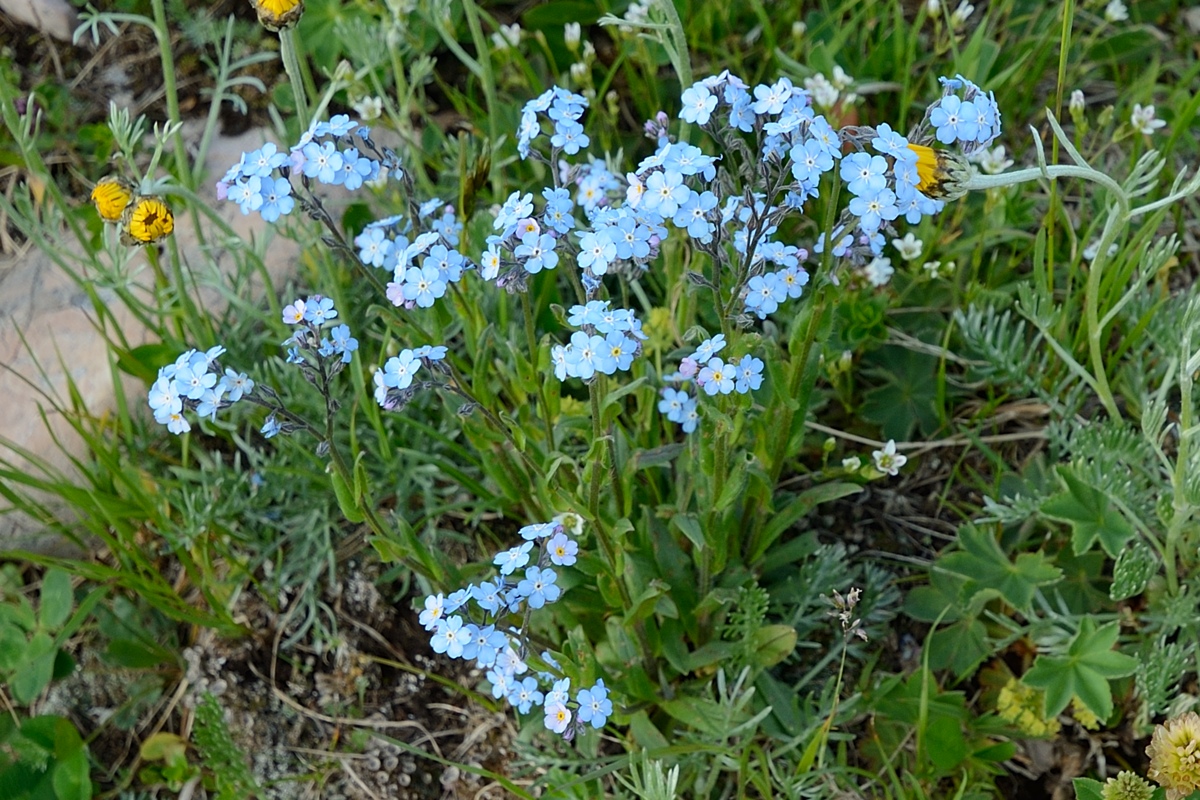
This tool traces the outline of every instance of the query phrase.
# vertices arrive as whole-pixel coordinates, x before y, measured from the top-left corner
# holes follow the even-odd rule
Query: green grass
[[[502,49],[491,35],[517,11],[507,4],[466,2],[393,14],[405,4],[309,2],[301,26],[283,38],[157,0],[116,9],[163,39],[181,30],[214,68],[196,74],[224,105],[265,109],[282,143],[296,141],[304,112],[323,119],[375,94],[384,99],[376,138],[394,142],[411,182],[366,192],[326,227],[296,212],[277,231],[303,244],[302,263],[285,288],[270,285],[259,255],[239,246],[217,308],[199,300],[213,270],[184,260],[172,240],[149,254],[150,283],[135,291],[121,250],[76,187],[101,176],[106,154],[172,201],[178,219],[206,219],[224,243],[207,176],[174,133],[146,143],[128,116],[74,137],[63,98],[0,49],[0,158],[46,188],[36,198],[28,181],[0,196],[0,210],[17,236],[46,252],[89,297],[113,374],[145,382],[186,348],[228,347],[222,363],[247,371],[322,434],[262,438],[263,412],[243,404],[174,438],[143,413],[144,394],[119,395],[115,414],[97,418],[74,390],[44,400],[87,444],[70,477],[11,444],[0,464],[0,492],[10,504],[93,555],[69,559],[10,552],[0,610],[0,679],[35,661],[49,678],[6,702],[13,724],[0,728],[0,786],[49,764],[54,798],[83,797],[76,737],[87,749],[89,783],[100,797],[136,797],[192,782],[229,797],[349,780],[321,751],[365,760],[369,743],[340,729],[367,729],[397,674],[424,674],[466,723],[422,711],[437,747],[395,731],[394,743],[436,775],[453,765],[516,796],[686,798],[855,796],[904,799],[1041,796],[1011,765],[1037,724],[1067,747],[1104,729],[1106,760],[1145,775],[1144,742],[1198,673],[1197,554],[1194,379],[1196,197],[1172,195],[1195,170],[1200,67],[1177,0],[1131,2],[1128,21],[1106,21],[1104,3],[989,2],[955,33],[951,7],[902,2],[678,3],[639,36],[601,20],[626,5],[555,0],[521,9],[522,41]],[[671,234],[651,268],[608,283],[614,305],[636,309],[650,336],[632,371],[589,385],[545,379],[579,288],[565,265],[530,278],[528,295],[507,294],[471,276],[429,310],[398,311],[381,296],[382,280],[340,248],[367,222],[438,195],[464,218],[460,251],[476,259],[492,229],[492,205],[551,182],[551,166],[515,155],[521,106],[554,83],[595,94],[585,121],[596,157],[610,156],[619,176],[655,151],[641,124],[665,110],[675,133],[713,153],[713,140],[676,120],[682,88],[726,68],[753,84],[834,74],[848,72],[857,98],[826,111],[837,124],[914,126],[941,92],[937,76],[962,74],[996,95],[1012,170],[1085,161],[1118,187],[1072,176],[977,190],[910,227],[924,247],[878,287],[822,255],[805,262],[815,281],[764,324],[722,317],[718,263]],[[489,578],[491,554],[514,546],[517,528],[569,510],[586,520],[577,568],[562,571],[563,600],[525,619],[531,658],[549,648],[576,690],[604,677],[615,699],[610,726],[566,742],[543,731],[540,714],[518,717],[454,661],[413,662],[425,646],[416,618],[423,597]],[[707,406],[701,432],[685,438],[656,412],[660,380],[705,337],[692,329],[727,333],[734,353],[755,352],[767,363],[762,393]],[[332,298],[361,344],[328,398],[284,360],[282,306],[316,292]],[[422,373],[458,391],[422,392],[399,413],[384,413],[372,400],[371,370],[404,347],[446,342],[450,374]],[[274,718],[255,690],[307,720],[300,758],[267,775],[221,711]],[[63,699],[118,670],[130,687],[120,713],[97,722]],[[225,655],[233,691],[192,699],[184,648]],[[810,246],[845,202],[829,183],[778,238]],[[898,478],[842,465],[891,439],[911,458]],[[831,616],[823,597],[860,587],[861,640]],[[105,284],[152,335],[152,345],[134,346],[96,290]],[[448,744],[497,707],[509,721],[460,752]],[[1144,136],[1128,124],[1135,104],[1153,104],[1166,127]],[[63,574],[71,576],[71,621],[43,610]],[[13,104],[32,88],[48,112],[36,132]],[[91,157],[81,177],[64,174],[50,156],[63,147]],[[1032,693],[1021,717],[1003,689],[1025,676]],[[255,83],[279,46],[300,56]],[[178,119],[179,88],[168,82],[161,114]],[[336,696],[337,735],[313,699]],[[572,49],[561,26],[579,20],[584,44]],[[219,118],[205,107],[203,151]],[[380,600],[360,604],[364,573]],[[1076,88],[1088,99],[1082,112],[1067,108]],[[924,262],[955,266],[931,278]]]

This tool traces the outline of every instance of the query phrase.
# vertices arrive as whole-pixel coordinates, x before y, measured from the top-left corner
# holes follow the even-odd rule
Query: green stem
[[[163,71],[163,84],[167,107],[169,124],[178,124],[181,118],[173,58],[171,50],[170,35],[165,12],[164,0],[152,0],[155,36],[159,46],[161,64]],[[181,129],[177,128],[172,136],[178,174],[188,188],[195,189],[196,177],[192,171]]]
[[[600,518],[599,507],[599,495],[601,476],[603,471],[602,456],[592,463],[588,505],[589,513],[598,524]],[[589,384],[589,395],[592,424],[593,443],[599,441],[602,435],[600,399],[599,386],[601,379],[598,374],[595,379]]]
[[[536,335],[534,314],[528,291],[524,291],[520,293],[525,325],[525,330],[530,351],[531,366],[536,375],[539,359],[539,347]],[[538,399],[544,424],[546,440],[546,452],[552,452],[555,447],[555,440],[548,402],[543,381],[537,379],[538,391]]]
[[[1099,320],[1099,299],[1103,269],[1108,259],[1108,249],[1115,240],[1117,230],[1124,227],[1123,220],[1117,221],[1117,208],[1112,208],[1098,246],[1098,252],[1089,269],[1084,298],[1088,345],[1095,390],[1111,419],[1120,420],[1121,416],[1108,382],[1102,342],[1103,327]]]
[[[306,86],[298,54],[295,31],[295,27],[287,27],[279,31],[282,61],[293,90],[297,116],[302,132],[308,130],[310,123]]]

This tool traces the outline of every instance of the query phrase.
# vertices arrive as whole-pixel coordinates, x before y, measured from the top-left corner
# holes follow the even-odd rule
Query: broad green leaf
[[[931,635],[929,641],[929,664],[932,669],[952,669],[956,676],[961,678],[973,672],[992,652],[983,623],[973,617],[958,622],[945,628],[940,628]]]
[[[793,652],[796,646],[798,637],[797,631],[792,625],[774,624],[757,629],[752,633],[753,659],[756,664],[764,668],[774,666],[782,661]]]
[[[1023,611],[1028,609],[1037,588],[1057,582],[1063,576],[1060,570],[1048,562],[1043,553],[1024,553],[1017,556],[1016,561],[1011,563],[990,532],[970,524],[960,527],[958,539],[961,550],[940,556],[934,567],[966,579],[962,599],[968,603],[978,591],[993,590],[1014,607]]]
[[[969,754],[968,745],[964,737],[960,721],[948,716],[939,716],[930,720],[925,731],[925,752],[936,767],[947,771],[955,769]]]
[[[22,705],[27,705],[34,701],[50,682],[52,676],[56,650],[53,645],[53,641],[49,634],[39,630],[32,638],[25,654],[25,662],[11,679],[10,686],[14,698]]]
[[[65,623],[71,612],[73,604],[73,593],[69,576],[64,570],[52,569],[47,571],[43,579],[40,595],[39,622],[44,629],[53,631]]]
[[[61,758],[55,766],[52,780],[53,788],[58,800],[89,800],[92,796],[92,787],[89,776],[89,765],[87,757],[83,750],[79,749],[66,758]]]
[[[1078,477],[1069,468],[1061,467],[1057,470],[1067,490],[1052,497],[1042,504],[1041,512],[1052,519],[1068,523],[1072,529],[1072,545],[1076,555],[1085,552],[1099,539],[1102,547],[1109,556],[1115,558],[1134,534],[1134,529],[1119,511],[1111,505],[1107,496]]]
[[[1112,650],[1119,634],[1119,625],[1116,621],[1098,629],[1093,618],[1085,617],[1065,656],[1038,656],[1033,666],[1022,679],[1025,684],[1045,691],[1045,713],[1047,717],[1057,716],[1076,697],[1102,721],[1112,715],[1113,703],[1108,680],[1131,675],[1138,666],[1137,659]]]
[[[1103,784],[1093,779],[1085,778],[1074,778],[1073,785],[1076,792],[1076,800],[1103,800]]]

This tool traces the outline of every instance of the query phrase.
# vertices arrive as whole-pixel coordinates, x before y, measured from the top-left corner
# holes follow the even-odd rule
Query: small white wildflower
[[[955,10],[951,16],[951,26],[955,29],[962,27],[974,12],[975,6],[964,0]]]
[[[573,52],[577,49],[580,43],[581,35],[581,25],[577,22],[565,23],[564,30],[564,38],[566,46]]]
[[[1151,135],[1158,129],[1166,125],[1165,121],[1156,118],[1155,107],[1153,104],[1142,107],[1140,104],[1135,104],[1131,116],[1130,121],[1135,130],[1145,135]]]
[[[944,264],[938,260],[924,262],[922,266],[923,271],[927,273],[930,278],[935,280],[943,275],[953,272],[956,266],[954,261],[949,261]]]
[[[819,73],[811,77],[804,79],[804,87],[811,95],[815,104],[824,108],[830,108],[836,104],[840,94],[836,87],[823,75]]]
[[[501,25],[498,31],[492,34],[492,40],[495,47],[498,51],[502,51],[518,45],[521,39],[522,29],[518,22],[510,25]]]
[[[1006,157],[1006,149],[1002,144],[992,148],[980,148],[972,153],[969,159],[976,162],[983,173],[993,175],[1004,172],[1008,167],[1012,166],[1014,162]]]
[[[594,44],[590,41],[583,42],[583,49],[582,60],[589,64],[595,61],[596,57],[596,50]]]
[[[888,283],[894,271],[890,258],[884,257],[876,257],[864,267],[863,272],[869,283],[874,287],[880,287]]]
[[[850,472],[856,472],[861,468],[862,464],[861,459],[857,456],[849,456],[851,457],[843,458],[841,464],[844,469]]]
[[[854,81],[852,77],[848,75],[842,67],[835,65],[833,71],[831,82],[839,91],[843,91],[849,87]]]
[[[902,239],[893,239],[891,243],[905,261],[913,261],[920,257],[923,251],[923,241],[916,238],[912,232],[908,232]]]
[[[365,122],[377,119],[382,115],[383,105],[382,97],[374,96],[365,96],[351,104],[360,120]]]
[[[1085,96],[1081,90],[1076,89],[1071,92],[1069,103],[1070,114],[1075,115],[1081,113],[1085,107]]]
[[[627,7],[624,18],[631,25],[619,25],[618,28],[622,33],[630,33],[634,31],[634,25],[649,22],[649,8],[650,4],[654,0],[636,0]]]
[[[1126,21],[1129,17],[1126,5],[1120,0],[1111,0],[1107,4],[1104,11],[1104,17],[1108,22],[1113,23]]]
[[[589,69],[587,64],[582,62],[576,62],[571,64],[569,69],[572,80],[575,84],[583,84],[589,73]]]
[[[793,21],[791,28],[791,34],[794,39],[801,39],[807,31],[807,26],[805,22],[801,21]]]
[[[1090,262],[1094,260],[1098,254],[1100,241],[1096,240],[1087,246],[1082,253],[1083,259]],[[1107,253],[1109,257],[1115,255],[1118,250],[1118,244],[1114,243],[1109,246]]]
[[[900,469],[907,461],[907,457],[896,452],[896,445],[894,440],[889,440],[882,450],[876,450],[872,453],[876,467],[879,471],[895,477]]]
[[[934,16],[938,15],[941,10],[941,4],[940,0],[926,0],[925,5],[926,10],[929,15]]]

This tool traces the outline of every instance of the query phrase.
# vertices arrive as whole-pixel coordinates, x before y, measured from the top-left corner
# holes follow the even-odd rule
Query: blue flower
[[[311,142],[305,145],[302,150],[305,160],[302,173],[309,178],[315,178],[320,182],[326,184],[335,184],[340,176],[343,160],[342,154],[338,151],[332,142],[327,141],[323,143]]]
[[[590,270],[593,274],[598,276],[606,274],[609,266],[616,257],[616,246],[610,238],[606,231],[591,231],[583,233],[580,242],[580,251],[577,262],[580,268]]]
[[[687,392],[667,387],[661,390],[662,399],[658,402],[658,410],[666,416],[668,420],[678,423],[683,422],[683,410],[685,405],[690,398]]]
[[[562,531],[562,526],[560,522],[550,521],[552,522],[536,523],[524,526],[518,532],[523,539],[530,541],[550,537]]]
[[[495,615],[499,613],[501,606],[505,604],[504,590],[505,586],[503,578],[498,578],[493,581],[485,581],[478,585],[471,588],[471,595],[481,609]]]
[[[689,235],[703,243],[711,242],[715,225],[708,220],[708,213],[718,205],[718,201],[715,195],[710,190],[702,193],[692,193],[688,200],[680,206],[673,218],[672,222],[678,227],[686,229]]]
[[[701,83],[697,83],[683,92],[681,97],[682,109],[679,116],[684,121],[700,125],[704,125],[708,123],[719,99],[710,93],[707,87]]]
[[[697,377],[697,384],[701,386],[708,395],[728,394],[734,391],[734,377],[737,371],[731,365],[727,365],[722,359],[714,357],[708,361],[707,365],[701,369]]]
[[[304,319],[318,327],[326,321],[337,317],[338,313],[334,307],[334,301],[330,298],[317,295],[309,299],[304,311]]]
[[[445,596],[440,593],[436,595],[431,595],[426,598],[424,602],[424,609],[419,616],[419,623],[428,631],[434,630],[438,621],[442,619],[444,612]]]
[[[518,191],[514,191],[509,197],[501,208],[494,221],[493,228],[499,230],[506,230],[511,226],[515,226],[518,220],[528,217],[532,214],[533,209],[531,192],[523,195]]]
[[[723,349],[726,345],[724,334],[717,334],[717,335],[702,342],[697,348],[692,357],[695,361],[702,363],[707,362],[715,354]]]
[[[778,286],[786,291],[786,296],[792,299],[799,298],[803,292],[803,288],[809,281],[809,275],[804,269],[798,266],[790,266],[776,273]]]
[[[821,143],[814,139],[809,139],[804,142],[793,147],[789,153],[792,160],[792,175],[798,181],[804,183],[810,182],[815,183],[820,180],[821,175],[833,168],[833,158],[826,150]]]
[[[859,217],[861,230],[871,233],[878,231],[884,220],[894,220],[900,213],[896,203],[897,197],[890,189],[884,188],[852,198],[848,206],[849,212]]]
[[[550,234],[539,234],[535,232],[524,234],[521,240],[521,244],[514,249],[514,257],[519,260],[523,260],[522,265],[526,272],[535,274],[545,269],[552,269],[558,264],[558,255],[554,250],[557,240]]]
[[[435,266],[442,280],[447,283],[456,282],[461,278],[465,261],[464,257],[455,250],[449,249],[443,245],[438,244],[431,247],[424,261],[422,266]]]
[[[574,204],[567,189],[546,187],[542,193],[546,203],[543,213],[543,219],[547,226],[559,234],[565,234],[575,226],[576,222],[573,215]]]
[[[379,268],[384,267],[393,249],[393,241],[388,238],[384,229],[380,227],[367,227],[354,239],[354,244],[360,248],[359,257],[362,264]]]
[[[485,669],[495,664],[499,651],[507,645],[507,640],[503,633],[496,630],[492,624],[484,626],[471,626],[470,641],[464,645],[463,654],[464,659],[474,659],[480,668]]]
[[[642,206],[647,210],[657,211],[663,218],[673,217],[679,206],[686,202],[691,192],[690,188],[683,183],[683,175],[676,171],[663,171],[652,174],[646,181],[646,191],[642,201]]]
[[[866,153],[855,153],[843,159],[840,170],[841,177],[846,181],[848,190],[853,194],[861,196],[885,188],[888,164],[885,158],[877,155],[873,156]]]
[[[246,215],[261,208],[264,199],[262,195],[262,180],[256,175],[238,181],[228,188],[226,197],[239,205],[243,215]]]
[[[350,328],[346,325],[342,324],[334,327],[330,332],[331,345],[334,353],[341,354],[343,363],[349,363],[351,360],[351,353],[357,350],[359,345],[358,340],[350,335]]]
[[[562,149],[566,154],[571,155],[577,154],[582,147],[586,147],[591,141],[580,124],[570,120],[564,120],[557,123],[550,141],[553,147]]]
[[[551,563],[560,566],[570,566],[577,562],[578,544],[560,531],[547,542],[547,550],[550,555]]]
[[[613,707],[606,688],[602,679],[599,679],[593,687],[581,690],[577,695],[577,701],[579,706],[578,717],[581,722],[590,723],[593,727],[598,729],[603,728],[613,711]]]
[[[571,721],[572,717],[572,713],[563,702],[546,702],[544,706],[545,717],[544,722],[545,727],[553,732],[561,734],[565,732]]]
[[[445,294],[447,285],[436,266],[430,265],[425,265],[421,267],[409,267],[405,273],[403,288],[404,300],[413,301],[420,307],[425,308],[431,307],[437,299]]]
[[[341,177],[339,181],[347,190],[355,190],[361,187],[364,180],[369,180],[377,175],[379,170],[379,164],[371,159],[360,155],[359,151],[352,147],[342,151]]]
[[[529,606],[535,609],[541,608],[547,603],[551,603],[557,600],[562,590],[556,585],[557,575],[552,569],[540,569],[534,565],[526,571],[524,580],[520,581],[517,587],[519,592],[526,598]]]
[[[433,650],[437,653],[443,653],[452,658],[458,658],[462,656],[464,644],[467,637],[467,632],[463,631],[464,620],[456,615],[446,619],[435,621],[435,632],[430,643]]]
[[[762,275],[752,277],[748,283],[745,303],[747,311],[754,311],[762,319],[777,309],[780,301],[787,294],[780,290],[776,273],[766,273]]]
[[[412,350],[404,349],[396,356],[389,358],[383,369],[383,383],[386,387],[403,390],[410,386],[414,376],[421,366],[420,360],[416,358]]]
[[[272,438],[276,435],[281,432],[281,427],[274,413],[270,413],[266,419],[260,431],[265,438]]]
[[[606,374],[612,374],[612,371],[619,370],[625,371],[630,368],[638,346],[637,342],[619,331],[612,331],[604,338],[603,363],[610,369],[605,370]]]
[[[522,714],[528,714],[533,705],[541,705],[544,698],[543,693],[538,690],[536,680],[531,676],[525,678],[519,683],[513,685],[508,695],[508,702],[517,708],[518,712]]]
[[[506,576],[511,574],[517,569],[523,567],[530,562],[530,552],[533,546],[532,541],[527,541],[522,544],[497,554],[493,559],[493,563],[500,568],[500,574]]]
[[[737,381],[734,390],[743,394],[760,388],[762,381],[762,375],[764,364],[762,360],[747,354],[737,363]]]
[[[950,144],[957,141],[973,142],[979,133],[978,112],[972,103],[963,101],[956,96],[952,95],[942,98],[930,111],[929,120],[936,130],[936,139],[943,144]]]
[[[871,144],[879,153],[893,158],[902,163],[916,163],[917,157],[916,153],[908,147],[909,142],[906,137],[893,130],[889,124],[882,123],[876,127],[876,136],[871,139]]]
[[[691,433],[696,429],[699,419],[698,405],[696,398],[690,398],[684,405],[681,427],[684,433]]]
[[[238,373],[226,367],[224,376],[220,379],[220,383],[224,388],[228,401],[232,403],[239,401],[242,397],[251,393],[255,384],[245,373]],[[151,407],[154,407],[152,402]]]
[[[274,143],[266,143],[260,149],[244,154],[239,171],[244,177],[257,176],[264,179],[270,177],[272,172],[287,162],[287,155],[278,152],[277,147]]]

